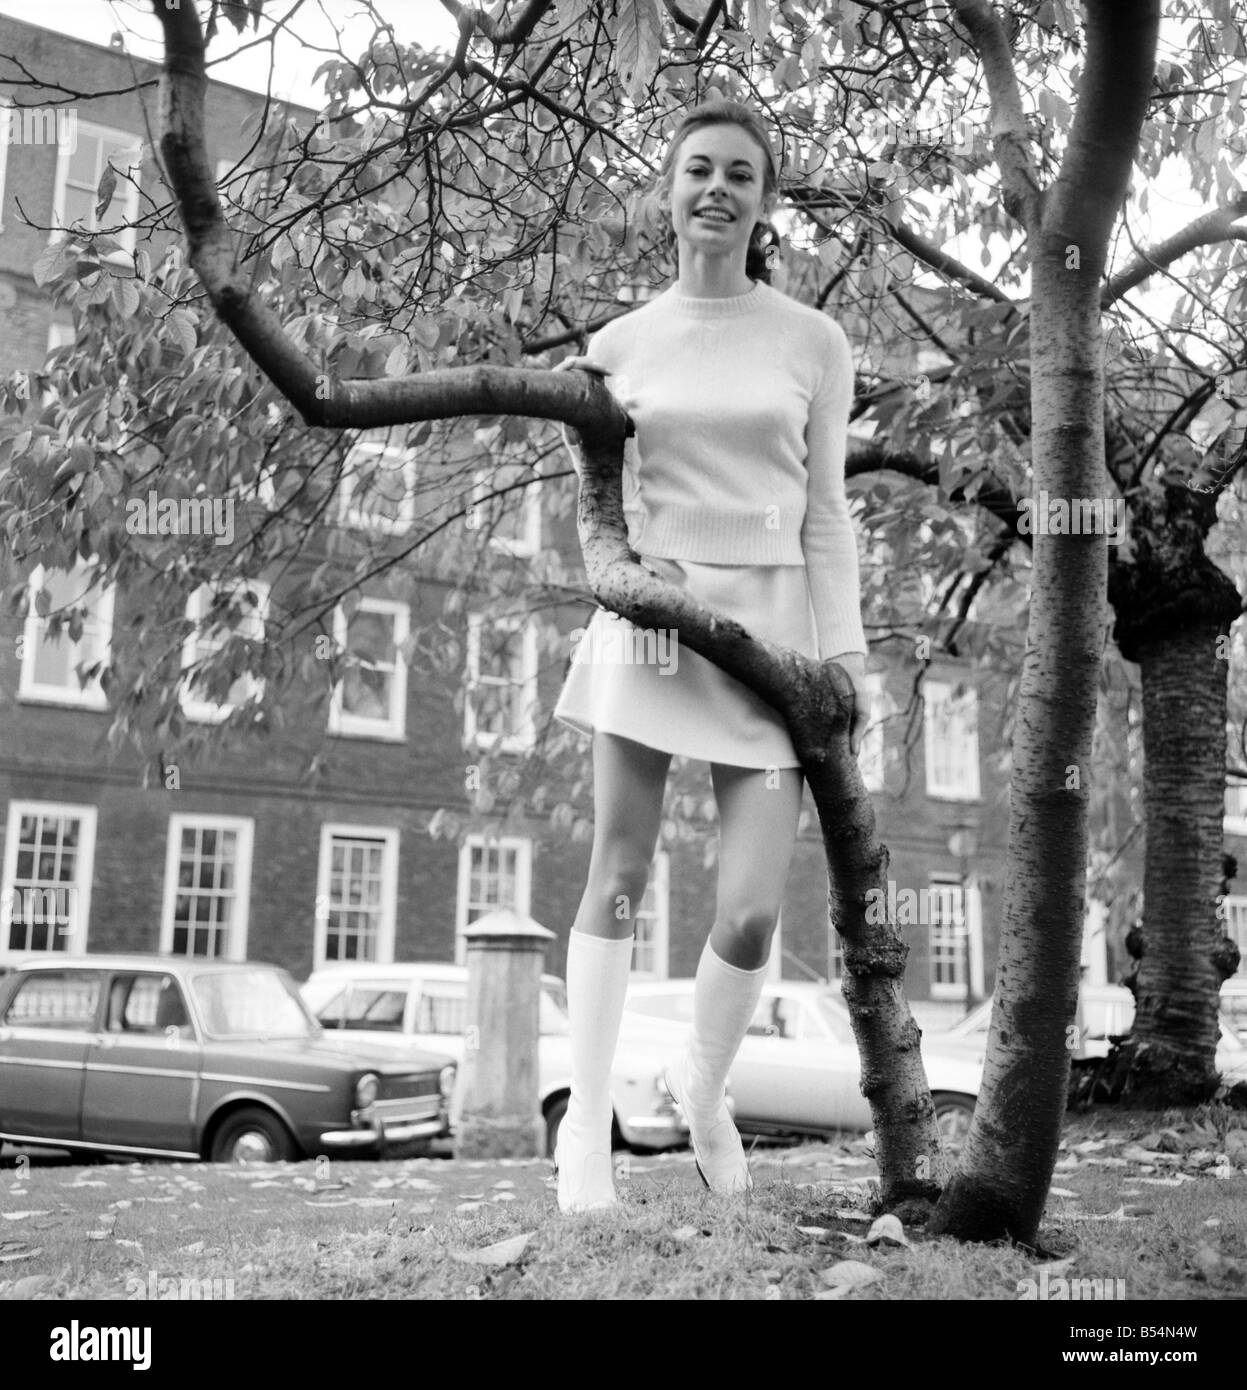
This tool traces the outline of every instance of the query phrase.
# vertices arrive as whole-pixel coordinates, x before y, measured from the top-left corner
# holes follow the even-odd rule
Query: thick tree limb
[[[1247,192],[1243,192],[1230,202],[1199,217],[1178,232],[1138,255],[1129,265],[1108,280],[1101,298],[1101,308],[1107,308],[1158,270],[1163,269],[1197,247],[1231,239],[1247,240],[1247,226],[1234,225],[1247,215]]]
[[[992,100],[994,154],[1002,176],[1002,190],[1005,209],[1029,232],[1037,231],[1042,213],[1043,198],[1030,153],[1028,131],[1008,37],[992,5],[986,0],[952,0],[952,7],[967,30],[983,64]]]

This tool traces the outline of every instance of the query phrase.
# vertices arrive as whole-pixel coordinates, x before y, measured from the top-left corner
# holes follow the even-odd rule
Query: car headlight
[[[374,1103],[379,1091],[379,1080],[376,1074],[368,1073],[359,1078],[355,1087],[355,1103],[357,1108],[366,1109]]]
[[[443,1067],[439,1073],[439,1090],[443,1099],[449,1100],[453,1092],[457,1070],[455,1064],[451,1063]]]

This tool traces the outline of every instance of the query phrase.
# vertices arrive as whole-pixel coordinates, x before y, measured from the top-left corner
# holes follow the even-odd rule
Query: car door
[[[101,971],[51,968],[25,971],[0,1020],[0,1127],[5,1133],[37,1139],[70,1141],[81,1139],[81,1098],[87,1052],[100,1008],[103,976]]]
[[[194,1035],[180,983],[170,974],[157,971],[118,971],[109,978],[100,1029],[89,1039],[82,1096],[82,1139],[93,1143],[192,1154],[197,1152],[195,1117],[202,1051]]]
[[[728,1078],[739,1124],[805,1130],[860,1129],[869,1126],[869,1109],[859,1090],[860,1065],[856,1048],[825,1029],[818,1014],[805,1001],[767,989],[763,995]]]

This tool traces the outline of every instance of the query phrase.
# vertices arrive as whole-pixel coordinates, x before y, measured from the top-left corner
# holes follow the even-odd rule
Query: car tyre
[[[554,1160],[558,1133],[568,1108],[569,1097],[565,1095],[560,1097],[553,1102],[545,1112],[546,1126],[546,1153],[548,1158]]]
[[[934,1093],[932,1097],[939,1129],[945,1144],[951,1152],[959,1152],[965,1140],[974,1111],[975,1102],[973,1097],[951,1093]]]
[[[228,1116],[217,1129],[211,1142],[210,1161],[221,1163],[240,1163],[285,1161],[297,1158],[297,1146],[285,1125],[274,1114],[260,1107],[250,1106],[239,1109]]]

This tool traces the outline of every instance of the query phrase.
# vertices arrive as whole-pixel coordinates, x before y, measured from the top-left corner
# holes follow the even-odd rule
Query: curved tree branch
[[[530,0],[521,14],[513,21],[505,25],[490,16],[480,7],[467,6],[456,0],[441,0],[442,5],[459,22],[461,33],[469,26],[467,32],[471,33],[471,27],[498,46],[524,44],[545,13],[552,8],[554,0]]]
[[[1247,192],[1243,192],[1230,202],[1199,217],[1178,232],[1138,255],[1129,265],[1108,280],[1101,295],[1101,308],[1107,308],[1132,289],[1146,280],[1156,271],[1165,267],[1197,247],[1231,239],[1247,240],[1247,227],[1233,225],[1247,215]]]
[[[994,152],[1002,177],[1002,194],[1006,210],[1029,232],[1037,231],[1043,208],[1043,198],[1029,150],[1029,137],[1009,41],[1003,25],[988,0],[952,0],[952,7],[967,30],[983,65],[992,99]]]

